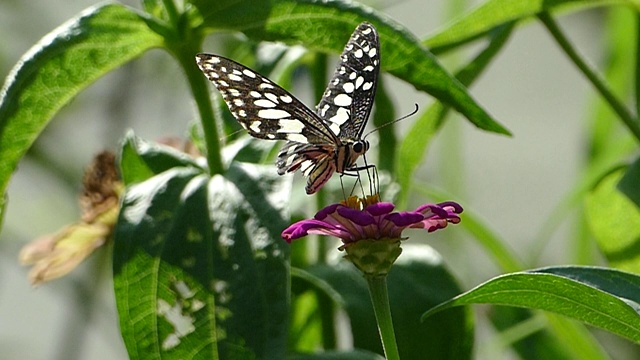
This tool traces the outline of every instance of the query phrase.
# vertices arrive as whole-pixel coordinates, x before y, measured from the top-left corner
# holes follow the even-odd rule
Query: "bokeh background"
[[[19,265],[17,257],[20,248],[29,241],[41,235],[53,232],[78,218],[77,196],[84,167],[98,151],[116,148],[127,129],[134,129],[137,135],[149,139],[186,135],[190,123],[196,116],[186,83],[176,62],[166,52],[155,50],[101,79],[77,97],[56,116],[22,162],[10,185],[8,209],[0,239],[0,359],[126,359],[126,352],[119,334],[111,281],[108,250],[95,254],[69,276],[34,289],[27,282],[27,269]],[[531,22],[520,26],[501,53],[471,90],[474,97],[500,122],[513,132],[513,138],[481,132],[459,116],[452,118],[437,136],[418,177],[457,195],[456,200],[480,215],[525,261],[535,261],[532,266],[574,263],[572,227],[570,220],[542,243],[538,235],[559,200],[574,186],[585,156],[585,135],[595,92],[572,65],[539,23]],[[35,1],[1,0],[0,6],[0,75],[3,79],[23,54],[44,35],[94,3],[89,0],[39,0]],[[465,290],[501,273],[479,247],[455,227],[431,240]],[[458,1],[430,0],[364,1],[380,9],[422,39],[443,25],[455,14]],[[607,12],[596,9],[560,17],[559,22],[576,46],[596,65],[602,63],[604,50],[603,28]],[[384,76],[400,115],[412,112],[414,102],[425,108],[433,100],[391,76]],[[637,348],[613,336],[597,333],[615,348],[613,358],[630,358],[639,353]],[[478,341],[491,338],[492,329],[479,323]],[[442,59],[447,67],[464,59],[464,54]],[[400,133],[415,121],[410,118],[399,124]],[[303,93],[300,97],[309,105],[318,102]],[[491,358],[491,354],[478,350],[476,358]],[[294,196],[304,196],[301,185],[294,188]],[[138,8],[138,1],[120,1]],[[216,47],[213,37],[207,41]]]

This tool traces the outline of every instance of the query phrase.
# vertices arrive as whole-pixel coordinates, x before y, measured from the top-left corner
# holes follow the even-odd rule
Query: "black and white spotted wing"
[[[378,36],[374,26],[363,22],[356,29],[346,45],[334,74],[319,104],[315,113],[281,87],[246,67],[227,58],[210,54],[197,54],[196,60],[199,67],[220,92],[231,112],[241,125],[254,137],[271,140],[288,140],[280,151],[276,164],[280,175],[300,169],[308,178],[306,192],[312,194],[319,190],[335,172],[341,173],[356,168],[356,159],[368,150],[369,144],[360,139],[373,104],[379,68],[379,49]]]

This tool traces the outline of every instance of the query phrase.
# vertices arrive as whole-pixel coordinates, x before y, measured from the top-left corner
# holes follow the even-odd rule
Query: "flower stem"
[[[368,283],[371,298],[385,355],[387,360],[399,360],[399,356],[392,320],[389,302],[386,278],[386,275],[382,276],[370,276],[366,275],[365,277]]]
[[[624,104],[619,100],[599,74],[588,64],[572,45],[563,33],[555,21],[548,12],[543,12],[537,15],[541,21],[559,45],[574,63],[593,85],[633,134],[640,142],[640,123],[637,118],[633,116]]]

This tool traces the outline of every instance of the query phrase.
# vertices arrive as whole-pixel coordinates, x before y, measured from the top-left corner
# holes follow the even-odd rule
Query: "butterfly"
[[[380,61],[379,39],[376,29],[369,23],[363,22],[355,30],[344,48],[334,73],[315,111],[311,110],[286,90],[254,71],[230,59],[217,55],[203,53],[196,55],[196,62],[203,73],[216,86],[234,117],[251,136],[261,139],[287,141],[278,153],[276,164],[279,175],[300,170],[307,178],[306,194],[314,194],[328,181],[335,172],[343,174],[348,171],[361,170],[356,164],[357,159],[369,149],[369,144],[362,135],[374,102]]]

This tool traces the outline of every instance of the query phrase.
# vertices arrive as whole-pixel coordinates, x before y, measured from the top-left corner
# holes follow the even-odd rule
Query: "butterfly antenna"
[[[363,136],[363,139],[366,139],[367,136],[374,132],[378,131],[383,128],[403,120],[409,117],[414,115],[418,112],[419,108],[418,104],[416,102],[415,105],[415,110],[410,113],[398,119],[391,121],[380,126],[370,131]]]

